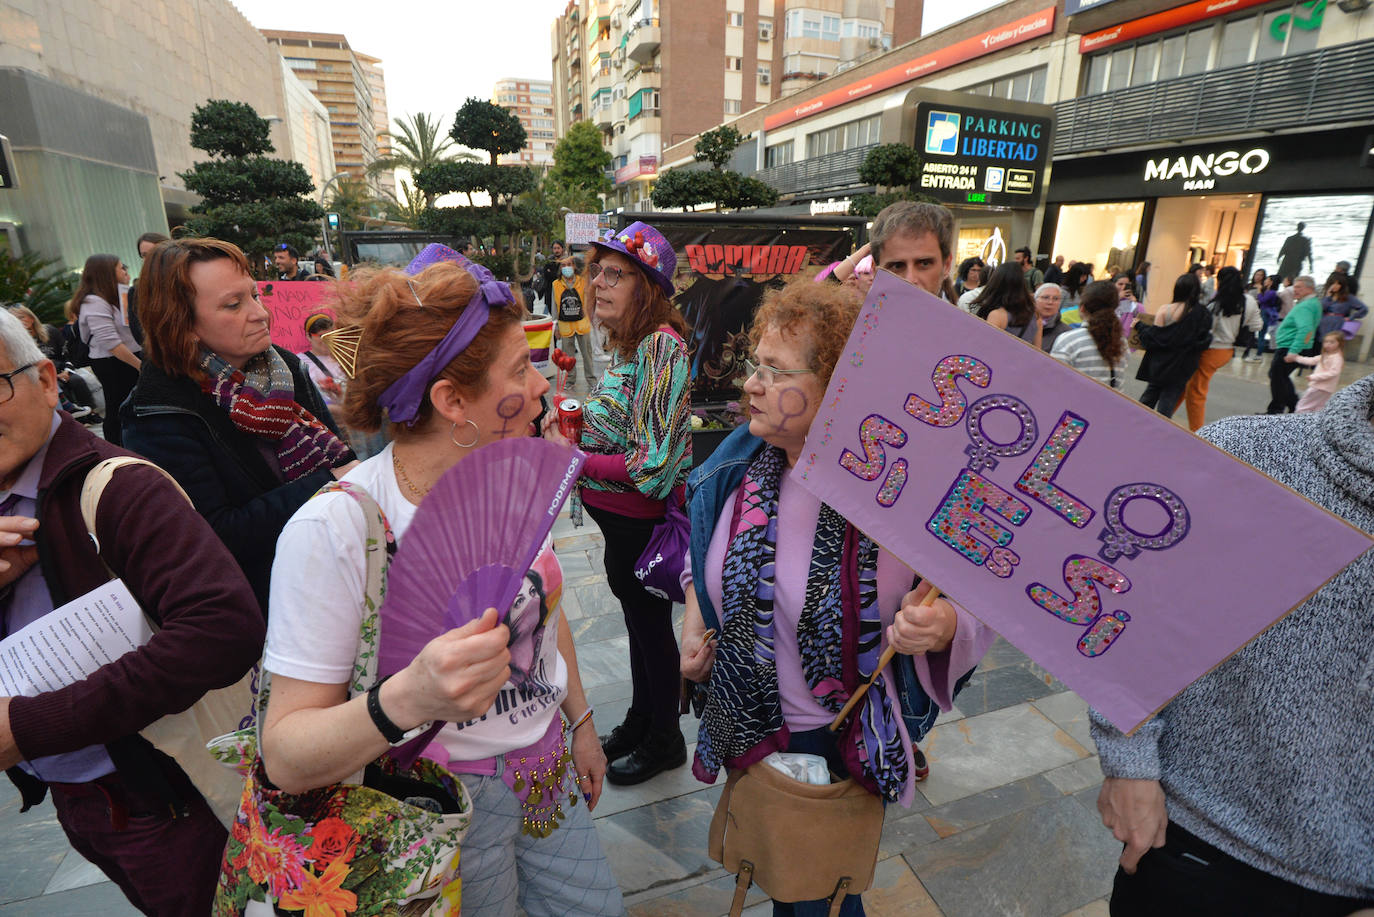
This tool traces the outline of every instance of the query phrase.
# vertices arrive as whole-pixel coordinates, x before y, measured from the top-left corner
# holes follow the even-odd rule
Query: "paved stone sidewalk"
[[[889,810],[874,889],[864,896],[871,917],[1001,917],[1103,917],[1119,847],[1101,825],[1094,805],[1101,775],[1088,732],[1084,702],[1000,638],[958,699],[956,710],[942,716],[924,745],[932,769],[911,810]],[[734,881],[705,855],[707,828],[719,790],[696,782],[686,767],[631,789],[608,787],[594,816],[611,862],[635,917],[716,917],[727,912]],[[0,782],[0,917],[123,917],[136,914],[110,882],[69,848],[49,803],[21,816],[17,796],[7,781]],[[629,704],[628,649],[620,608],[605,586],[600,536],[592,523],[574,530],[565,516],[555,528],[556,545],[567,579],[564,606],[575,636],[582,675],[603,732],[619,722]],[[1266,364],[1243,364],[1237,359],[1213,380],[1207,419],[1262,410],[1267,399]],[[753,891],[747,915],[772,913],[760,892]],[[1370,367],[1351,362],[1342,381],[1346,384],[1364,375]],[[1143,385],[1130,379],[1126,393],[1137,397]],[[695,720],[682,722],[690,742],[695,735]]]

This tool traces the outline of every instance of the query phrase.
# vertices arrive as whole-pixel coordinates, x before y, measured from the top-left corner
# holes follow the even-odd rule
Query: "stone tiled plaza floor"
[[[932,766],[911,810],[888,810],[874,888],[864,896],[869,915],[922,917],[1103,917],[1118,849],[1094,809],[1101,775],[1088,732],[1085,703],[1000,638],[958,699],[956,709],[944,715],[923,745]],[[706,856],[707,827],[719,790],[698,783],[685,767],[634,788],[607,787],[594,818],[631,913],[640,917],[716,917],[727,912],[734,880]],[[49,803],[23,815],[8,780],[0,785],[0,917],[136,915],[112,884],[70,849]],[[600,536],[592,523],[574,530],[565,516],[554,531],[567,582],[564,607],[575,637],[582,676],[603,732],[618,723],[629,704],[627,641],[619,607],[605,586]],[[1213,384],[1208,419],[1262,410],[1268,399],[1264,365],[1236,361],[1219,373]],[[761,893],[753,891],[746,914],[772,913]],[[1348,362],[1345,383],[1365,375],[1369,366]],[[690,744],[697,724],[689,718],[682,723]],[[1142,386],[1131,379],[1126,392],[1137,396]]]

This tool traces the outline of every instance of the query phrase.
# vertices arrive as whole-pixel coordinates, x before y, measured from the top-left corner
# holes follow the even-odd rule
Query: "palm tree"
[[[453,139],[446,134],[442,134],[439,119],[422,112],[408,120],[402,116],[395,121],[399,133],[384,132],[382,136],[389,137],[393,143],[392,155],[378,158],[367,166],[368,174],[403,168],[413,176],[426,167],[445,161],[458,160],[477,161],[478,157],[470,153],[449,151],[454,145]],[[433,206],[436,195],[424,191],[424,204],[426,208]]]
[[[347,230],[358,230],[364,228],[364,221],[377,216],[385,206],[385,201],[379,200],[368,183],[361,178],[343,177],[335,183],[325,204],[327,210],[339,214],[341,228]]]

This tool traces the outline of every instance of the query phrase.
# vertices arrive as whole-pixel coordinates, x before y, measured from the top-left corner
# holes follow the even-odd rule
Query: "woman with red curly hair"
[[[682,674],[699,685],[704,704],[693,771],[703,782],[714,782],[721,768],[744,769],[777,750],[822,755],[834,775],[849,776],[887,802],[910,806],[927,767],[915,743],[951,703],[958,683],[975,665],[994,635],[945,598],[920,606],[930,586],[790,476],[860,309],[860,294],[844,286],[800,281],[766,294],[749,335],[754,348],[746,383],[749,424],[734,431],[690,477],[688,487],[692,545],[680,663]],[[878,660],[887,644],[901,653],[835,733],[827,728],[857,688],[878,670]],[[776,904],[774,914],[833,914],[825,901]],[[849,896],[838,913],[852,917],[863,913],[859,896]]]

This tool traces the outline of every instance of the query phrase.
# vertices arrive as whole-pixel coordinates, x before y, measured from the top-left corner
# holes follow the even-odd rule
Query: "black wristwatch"
[[[432,725],[432,721],[424,723],[408,731],[402,729],[390,719],[382,709],[379,697],[381,687],[387,679],[383,677],[366,692],[366,707],[372,722],[390,745],[395,746],[403,744],[420,735]]]

